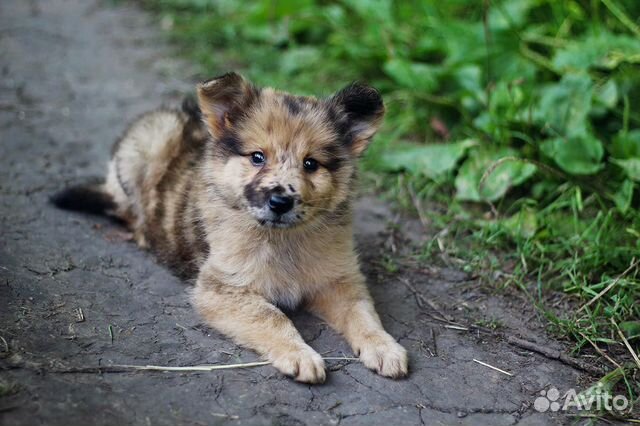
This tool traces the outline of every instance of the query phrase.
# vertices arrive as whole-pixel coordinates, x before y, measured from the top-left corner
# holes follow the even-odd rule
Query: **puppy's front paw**
[[[297,381],[307,383],[322,383],[326,380],[325,365],[321,356],[310,347],[306,346],[291,351],[283,352],[271,357],[272,365],[281,372],[286,375],[292,377]]]
[[[406,350],[389,335],[385,333],[384,335],[367,336],[359,347],[354,349],[358,353],[361,361],[366,367],[375,371],[382,376],[390,377],[396,379],[408,376],[408,358]]]

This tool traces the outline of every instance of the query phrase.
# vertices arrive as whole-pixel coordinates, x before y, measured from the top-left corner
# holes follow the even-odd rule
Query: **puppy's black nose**
[[[285,213],[289,211],[293,208],[294,202],[292,197],[274,194],[269,199],[268,204],[270,209],[275,213],[280,215]]]

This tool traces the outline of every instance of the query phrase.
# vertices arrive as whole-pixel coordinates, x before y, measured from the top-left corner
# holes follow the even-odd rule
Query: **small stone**
[[[467,413],[462,411],[458,411],[457,413],[457,417],[459,418],[463,418],[467,416]]]

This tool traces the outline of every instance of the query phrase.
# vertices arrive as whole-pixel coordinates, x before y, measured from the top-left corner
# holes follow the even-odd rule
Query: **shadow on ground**
[[[372,291],[386,328],[411,352],[411,374],[408,380],[394,381],[378,377],[355,362],[332,361],[326,385],[313,387],[294,383],[267,367],[207,373],[61,373],[59,369],[124,364],[192,365],[256,360],[255,354],[241,349],[202,324],[188,304],[184,285],[132,244],[118,241],[117,226],[101,219],[58,211],[47,204],[47,196],[66,184],[101,174],[113,140],[131,117],[162,102],[175,102],[190,88],[188,67],[176,60],[144,14],[129,6],[115,6],[94,0],[7,0],[0,2],[0,129],[1,133],[0,206],[1,225],[0,266],[0,421],[3,425],[144,424],[341,424],[345,425],[428,424],[502,425],[521,424],[562,424],[569,420],[564,414],[537,413],[531,405],[542,389],[585,387],[579,372],[565,365],[511,345],[490,334],[446,328],[439,315],[468,322],[478,319],[501,321],[507,331],[558,349],[559,345],[546,339],[532,313],[523,311],[515,300],[484,294],[465,273],[439,268],[420,269],[405,262],[395,274],[386,273],[379,259],[394,246],[405,247],[423,232],[410,221],[402,221],[401,231],[389,231],[388,223],[394,220],[387,206],[369,197],[359,201],[357,215],[357,238]],[[343,340],[314,317],[294,314],[296,324],[313,347],[327,356],[351,355]],[[512,377],[477,364],[474,358],[508,371]]]

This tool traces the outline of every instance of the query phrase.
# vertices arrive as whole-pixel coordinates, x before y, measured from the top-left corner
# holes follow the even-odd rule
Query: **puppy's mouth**
[[[268,209],[262,208],[251,212],[253,216],[260,226],[267,228],[278,228],[282,229],[287,228],[292,228],[301,224],[303,220],[304,213],[298,213],[294,210],[292,210],[283,214],[278,214]]]
[[[269,228],[292,228],[300,223],[297,221],[293,221],[285,220],[282,218],[278,218],[274,219],[261,219],[257,221],[261,226]]]

